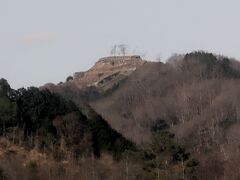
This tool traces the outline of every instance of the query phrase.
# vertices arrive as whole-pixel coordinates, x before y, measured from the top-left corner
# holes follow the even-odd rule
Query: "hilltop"
[[[47,84],[40,88],[46,88],[56,92],[62,93],[66,97],[78,94],[79,101],[83,101],[88,100],[95,99],[109,93],[118,87],[121,82],[122,82],[136,70],[146,63],[148,62],[144,60],[139,56],[135,55],[131,56],[112,56],[101,58],[91,68],[85,72],[76,72],[73,76],[69,76],[65,82],[57,85],[51,84]],[[79,100],[79,96],[81,97]]]
[[[129,75],[139,67],[145,63],[141,58],[140,56],[113,56],[111,57],[105,57],[96,62],[96,64],[86,72],[75,73],[73,77],[73,80],[69,83],[73,83],[79,88],[89,86],[95,86],[100,87],[105,89],[109,88],[108,85],[120,80]]]

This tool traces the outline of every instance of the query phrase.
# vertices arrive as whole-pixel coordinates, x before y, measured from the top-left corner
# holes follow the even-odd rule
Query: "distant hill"
[[[184,144],[195,156],[200,162],[202,168],[200,171],[200,179],[224,179],[225,176],[229,179],[235,179],[240,176],[236,167],[239,160],[239,151],[237,150],[240,145],[239,141],[240,123],[240,77],[239,62],[231,58],[217,56],[210,53],[200,52],[195,52],[184,55],[172,57],[168,63],[147,63],[139,68],[114,92],[110,95],[102,98],[91,103],[92,107],[106,119],[114,129],[116,129],[124,135],[138,143],[148,140],[150,136],[150,131],[152,123],[160,119],[164,119],[169,124],[171,131],[175,133],[178,140]]]
[[[199,175],[200,179],[223,179],[227,177],[231,179],[235,179],[240,176],[236,167],[240,159],[238,150],[240,145],[238,141],[240,105],[240,86],[240,63],[233,59],[226,57],[199,51],[201,52],[194,52],[183,55],[176,55],[170,58],[167,63],[153,62],[144,62],[133,71],[125,76],[124,82],[115,77],[115,70],[109,75],[90,81],[91,85],[84,89],[74,86],[69,86],[71,82],[62,86],[58,86],[55,90],[79,104],[83,101],[90,104],[94,110],[103,116],[111,126],[126,137],[138,143],[150,141],[152,124],[160,120],[165,120],[176,137],[200,162],[201,167],[199,171]],[[111,81],[111,76],[119,83],[117,87],[110,86],[111,91],[103,91],[101,82],[106,85]],[[91,69],[91,74],[96,74],[97,70],[101,66],[101,62]],[[72,85],[78,81],[73,79]]]
[[[195,93],[200,93],[199,90],[211,91],[218,90],[212,83],[216,83],[220,86],[225,86],[225,82],[235,82],[233,88],[237,83],[240,76],[240,72],[237,68],[240,63],[234,60],[229,59],[225,57],[218,57],[213,55],[213,54],[201,52],[188,53],[184,56],[172,57],[167,64],[155,62],[148,62],[141,66],[124,81],[118,89],[110,95],[91,102],[92,105],[96,111],[103,115],[103,117],[107,119],[113,127],[121,132],[129,138],[133,138],[135,141],[139,142],[145,139],[152,122],[160,118],[169,119],[169,123],[173,125],[178,123],[180,121],[188,121],[184,119],[180,120],[179,114],[178,114],[183,105],[183,100],[180,94],[185,93],[186,96],[197,96],[192,90],[196,91]],[[203,89],[194,89],[194,83],[197,87]],[[201,98],[208,98],[203,93]],[[191,103],[198,103],[198,98],[197,100]],[[191,115],[196,115],[194,110]],[[205,84],[207,86],[213,86],[204,88]],[[202,105],[202,108],[209,108]],[[111,108],[111,113],[108,112]]]

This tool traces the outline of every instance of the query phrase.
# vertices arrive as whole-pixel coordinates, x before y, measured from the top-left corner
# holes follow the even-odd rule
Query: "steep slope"
[[[147,63],[140,68],[136,71],[114,92],[110,96],[103,97],[98,100],[91,103],[92,107],[110,122],[111,126],[119,131],[129,138],[133,139],[138,142],[139,142],[147,138],[148,133],[147,129],[151,126],[151,122],[152,122],[159,117],[161,113],[159,110],[158,105],[161,101],[157,95],[165,92],[160,92],[161,89],[167,93],[169,87],[170,80],[168,77],[164,78],[164,74],[171,69],[165,69],[165,65],[161,63]],[[154,95],[154,90],[155,92],[156,95]]]

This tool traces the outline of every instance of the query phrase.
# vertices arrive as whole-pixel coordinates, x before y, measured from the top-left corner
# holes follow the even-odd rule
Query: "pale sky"
[[[55,83],[65,80],[67,76],[79,71],[84,71],[91,67],[100,57],[109,55],[110,47],[115,44],[128,44],[130,51],[141,55],[145,54],[147,58],[153,60],[160,55],[164,61],[173,53],[184,53],[196,50],[204,50],[222,54],[240,59],[240,0],[0,0],[0,77],[6,78],[15,89],[24,86],[39,86],[49,82]]]

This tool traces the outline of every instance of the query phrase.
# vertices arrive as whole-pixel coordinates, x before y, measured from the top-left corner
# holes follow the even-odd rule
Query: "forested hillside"
[[[115,88],[110,93],[100,94],[87,100],[93,109],[104,117],[112,127],[129,139],[138,144],[150,142],[152,137],[152,132],[151,128],[155,122],[161,121],[165,121],[169,127],[169,131],[175,134],[177,141],[185,147],[200,163],[197,177],[201,179],[223,179],[227,177],[233,179],[237,179],[240,175],[236,166],[239,154],[238,150],[239,108],[239,94],[240,63],[234,59],[199,51],[201,52],[194,52],[184,55],[173,55],[166,63],[156,62],[148,62],[139,67]],[[76,89],[72,92],[70,87],[70,91],[57,91],[63,96],[74,101],[78,104],[81,99],[75,92],[82,93],[82,91]],[[89,97],[86,93],[84,97]],[[87,87],[92,88],[98,89],[96,87]]]
[[[174,135],[169,130],[169,126],[163,121],[159,121],[152,125],[152,137],[150,142],[139,146],[123,137],[121,134],[112,129],[106,121],[91,108],[87,105],[82,104],[79,108],[71,101],[63,99],[60,95],[54,94],[47,90],[42,90],[32,87],[26,89],[22,88],[17,90],[12,89],[5,79],[0,79],[0,86],[0,179],[7,179],[96,179],[142,179],[179,178],[177,177],[188,178],[195,177],[198,161],[181,145],[176,140]]]
[[[92,85],[83,86],[69,78],[64,84],[45,86],[39,89],[34,87],[13,90],[5,79],[0,79],[0,178],[5,179],[15,179],[20,176],[24,179],[72,179],[110,179],[146,180],[155,179],[236,179],[240,176],[238,168],[239,155],[240,105],[240,63],[233,59],[204,52],[194,52],[184,55],[174,55],[166,63],[158,62],[143,62],[123,78],[119,78],[119,74],[123,73],[122,68],[114,67],[114,74],[108,70],[103,79],[98,78],[98,73],[91,69],[90,78],[94,74],[92,81],[97,79],[100,85],[91,82]],[[103,89],[102,83],[108,85],[108,89]],[[111,68],[112,64],[107,64],[107,68]],[[128,64],[124,64],[124,69],[128,67]],[[101,70],[105,66],[101,63]],[[117,73],[118,69],[122,73]]]
[[[200,162],[200,169],[198,178],[203,179],[237,179],[240,175],[237,166],[239,154],[238,148],[239,144],[239,126],[240,102],[239,79],[240,77],[239,64],[236,60],[225,57],[203,52],[194,52],[184,55],[176,55],[170,58],[167,63],[147,63],[137,70],[114,92],[110,95],[101,99],[91,103],[95,110],[102,115],[111,125],[125,136],[138,143],[144,141],[148,141],[151,134],[151,127],[154,122],[160,119],[165,120],[170,127],[171,132],[174,132],[178,141],[185,145],[190,152],[195,155]]]

